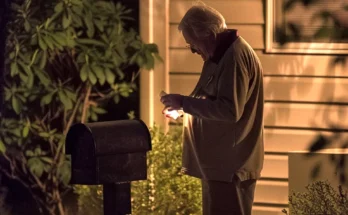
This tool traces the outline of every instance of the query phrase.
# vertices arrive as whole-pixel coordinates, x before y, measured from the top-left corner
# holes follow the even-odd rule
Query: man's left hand
[[[174,110],[178,110],[182,109],[184,96],[179,94],[168,94],[163,96],[162,96],[160,100],[165,106],[167,108],[173,109]]]

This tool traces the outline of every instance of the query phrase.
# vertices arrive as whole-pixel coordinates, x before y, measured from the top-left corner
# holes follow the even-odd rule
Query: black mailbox
[[[147,172],[146,155],[147,151],[151,150],[151,139],[149,131],[146,125],[140,120],[120,120],[118,121],[101,122],[82,124],[76,124],[71,127],[66,138],[66,153],[71,155],[71,167],[72,175],[70,184],[98,185],[102,184],[104,189],[104,214],[130,214],[130,182],[138,180],[147,180]]]

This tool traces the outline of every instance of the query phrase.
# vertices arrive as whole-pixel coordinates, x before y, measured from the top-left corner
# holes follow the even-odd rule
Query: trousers
[[[207,180],[202,179],[202,191],[203,215],[251,215],[252,207],[254,199],[254,193],[257,180],[253,179],[242,181],[235,175],[232,182],[228,182]]]

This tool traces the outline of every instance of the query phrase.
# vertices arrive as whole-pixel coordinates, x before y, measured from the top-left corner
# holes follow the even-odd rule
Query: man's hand
[[[175,110],[167,108],[164,108],[162,112],[162,114],[163,114],[168,118],[170,118],[176,120],[178,118],[183,116],[184,112],[181,110]]]
[[[163,96],[162,96],[160,100],[164,105],[167,108],[173,110],[178,110],[182,109],[184,96],[179,94],[167,94]]]

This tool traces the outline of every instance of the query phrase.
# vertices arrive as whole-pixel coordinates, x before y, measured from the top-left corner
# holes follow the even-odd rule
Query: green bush
[[[37,214],[65,214],[66,210],[62,202],[63,195],[69,191],[70,171],[70,160],[64,151],[65,136],[71,125],[78,122],[97,121],[99,116],[106,113],[105,107],[112,101],[114,102],[113,111],[117,110],[117,106],[121,98],[128,98],[137,88],[134,81],[139,72],[137,68],[150,69],[154,67],[155,59],[158,55],[158,50],[156,44],[144,44],[137,32],[125,26],[125,21],[131,19],[129,10],[119,3],[108,0],[14,0],[12,6],[12,16],[8,26],[8,37],[6,45],[6,56],[4,80],[4,86],[0,86],[4,91],[4,107],[1,113],[0,128],[0,152],[3,162],[0,166],[0,172],[8,177],[21,183],[31,194],[36,203]],[[134,68],[135,72],[130,74],[126,74],[127,68]]]
[[[155,126],[150,129],[152,140],[152,145],[153,149],[148,154],[148,180],[144,181],[132,182],[132,214],[137,215],[195,215],[202,214],[201,209],[201,187],[200,180],[181,174],[180,170],[181,166],[182,136],[182,128],[174,128],[165,134],[159,127]],[[94,215],[101,214],[102,208],[102,188],[99,186],[79,186],[74,188],[79,195],[79,214]]]
[[[348,214],[348,201],[347,190],[342,189],[342,186],[338,186],[337,190],[332,187],[329,182],[325,181],[319,181],[309,184],[306,188],[307,192],[292,192],[289,197],[289,208],[292,215],[344,215]],[[284,208],[283,213],[288,214],[288,213]]]

